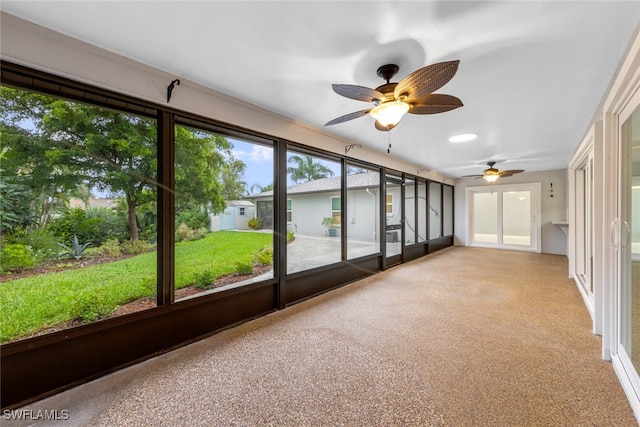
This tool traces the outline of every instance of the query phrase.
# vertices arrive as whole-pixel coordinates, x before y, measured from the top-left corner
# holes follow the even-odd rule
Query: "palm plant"
[[[288,158],[288,163],[295,164],[295,166],[291,166],[287,168],[287,173],[290,174],[291,180],[295,183],[312,181],[315,180],[329,177],[334,175],[334,173],[331,169],[319,162],[315,161],[312,156],[306,155],[304,156],[294,155]]]

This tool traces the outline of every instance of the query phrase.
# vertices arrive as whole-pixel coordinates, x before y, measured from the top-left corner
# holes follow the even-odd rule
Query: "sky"
[[[245,176],[243,178],[247,185],[249,191],[253,194],[259,190],[251,191],[251,187],[256,184],[264,187],[273,183],[273,148],[252,143],[249,143],[227,137],[234,147],[233,152],[234,156],[246,164]],[[314,160],[328,167],[334,172],[334,176],[340,176],[340,164],[335,162],[328,161],[318,158],[314,158]],[[291,185],[290,180],[287,184]]]
[[[252,185],[257,185],[264,187],[273,183],[273,148],[257,144],[249,143],[234,139],[228,138],[233,145],[233,155],[238,159],[242,161],[246,164],[245,174],[243,178],[247,185],[248,189],[251,193],[259,192],[258,188],[251,192]]]

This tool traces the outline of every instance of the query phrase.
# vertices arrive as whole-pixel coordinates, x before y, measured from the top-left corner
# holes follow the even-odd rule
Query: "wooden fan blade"
[[[467,175],[460,177],[463,178],[482,178],[483,176],[484,175],[480,175],[474,174],[476,175]]]
[[[518,173],[524,172],[524,170],[506,170],[499,172],[499,174],[502,177],[508,177]]]
[[[463,106],[462,101],[458,98],[450,95],[440,94],[430,94],[410,102],[411,108],[408,113],[417,114],[435,114],[449,111]]]
[[[338,94],[348,98],[360,101],[369,102],[373,102],[374,99],[385,100],[385,96],[381,93],[374,89],[362,86],[342,84],[333,84],[332,86],[334,91]]]
[[[371,109],[365,109],[367,110],[363,110],[347,114],[334,119],[326,123],[324,126],[328,126],[344,122],[358,118],[367,115]]]
[[[417,70],[410,74],[398,83],[394,91],[394,96],[396,100],[403,96],[407,96],[407,102],[422,97],[436,91],[450,81],[456,73],[460,60],[456,60],[433,64]]]

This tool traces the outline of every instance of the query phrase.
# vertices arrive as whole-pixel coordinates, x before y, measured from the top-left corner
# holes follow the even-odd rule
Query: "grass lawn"
[[[41,274],[0,283],[0,342],[5,343],[47,327],[79,318],[85,321],[96,320],[107,316],[120,305],[142,297],[156,297],[157,252],[149,252],[126,259],[83,268],[53,273]],[[197,275],[208,269],[216,277],[231,274],[237,270],[239,264],[252,263],[256,252],[266,245],[271,245],[272,238],[271,234],[223,231],[209,234],[202,240],[178,243],[175,248],[175,277],[176,289],[193,284]]]

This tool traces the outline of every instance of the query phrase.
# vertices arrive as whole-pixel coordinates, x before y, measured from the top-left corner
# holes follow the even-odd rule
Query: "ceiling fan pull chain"
[[[390,131],[388,134],[388,149],[387,151],[389,155],[391,147],[390,135]]]

